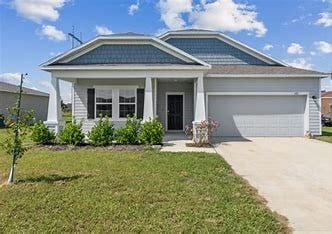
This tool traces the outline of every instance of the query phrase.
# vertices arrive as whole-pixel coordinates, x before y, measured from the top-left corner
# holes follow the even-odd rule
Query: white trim
[[[285,66],[289,66],[289,65],[283,62],[265,54],[234,39],[221,33],[213,31],[174,31],[170,31],[158,37],[160,39],[165,41],[170,38],[216,38],[235,47],[236,48],[249,54],[269,64],[277,64]]]
[[[97,102],[96,100],[97,96],[96,91],[99,90],[112,90],[112,103],[98,103],[99,104],[111,104],[112,106],[112,116],[109,120],[116,121],[126,121],[126,118],[124,118],[120,117],[120,104],[135,104],[135,114],[137,114],[137,90],[140,86],[132,85],[127,85],[129,86],[123,85],[113,85],[115,86],[109,85],[102,85],[104,86],[98,85],[94,85],[93,87],[95,90],[95,104],[94,109],[95,107],[95,112],[94,121],[99,119],[96,108],[97,107]],[[135,92],[135,103],[120,103],[119,98],[119,91],[122,90],[134,90]]]
[[[72,111],[71,109],[72,114],[71,112],[72,120],[76,119],[75,118],[75,86],[76,82],[72,82],[71,93],[71,101],[72,107],[71,105]]]
[[[208,74],[204,77],[211,78],[287,78],[294,77],[298,78],[313,77],[322,78],[320,77],[325,77],[325,75],[317,74]]]
[[[209,102],[209,96],[305,96],[306,98],[306,105],[304,113],[304,131],[303,135],[305,135],[306,131],[310,131],[309,120],[309,107],[310,93],[308,92],[206,92],[206,114],[208,117],[208,109],[209,105],[208,100]]]
[[[115,97],[114,91],[113,89],[107,89],[95,88],[94,103],[95,104],[94,107],[94,120],[100,119],[98,115],[97,114],[97,105],[103,105],[103,104],[107,105],[111,105],[112,107],[111,111],[112,115],[111,118],[109,115],[110,120],[114,120],[115,119],[114,116],[114,95]],[[110,90],[112,93],[112,102],[103,103],[99,102],[97,104],[97,90],[102,90],[102,91],[106,90],[108,91]]]
[[[193,86],[194,84],[194,106],[193,104],[194,108],[194,113],[196,109],[196,105],[197,91],[197,79],[194,79]]]
[[[165,123],[166,127],[165,128],[167,132],[183,132],[185,127],[185,96],[185,92],[166,92],[165,95],[166,100],[165,117]],[[170,95],[182,95],[183,97],[183,123],[182,130],[169,130],[168,127],[168,96]]]
[[[201,75],[203,75],[203,70],[178,70],[166,69],[164,70],[154,70],[156,71],[150,70],[123,70],[119,71],[113,70],[66,70],[52,71],[51,73],[56,77],[64,80],[68,80],[72,78],[83,79],[124,79],[128,78],[133,79],[146,79],[146,77],[152,77],[160,79],[165,79],[174,78],[178,79],[187,78],[196,78]]]
[[[134,104],[135,106],[135,113],[133,114],[137,115],[137,88],[132,89],[124,88],[119,88],[118,91],[118,120],[120,121],[124,121],[128,118],[124,117],[120,117],[120,106],[121,104],[124,105],[129,104],[127,105],[132,105]],[[134,90],[135,99],[135,103],[122,103],[120,101],[120,90]]]
[[[154,117],[157,117],[157,78],[154,78]]]
[[[309,92],[206,92],[206,95],[220,95],[224,96],[229,95],[236,95],[247,96],[249,95],[264,96],[268,95],[273,96],[284,96],[301,95],[309,95]]]
[[[146,36],[113,36],[115,37],[109,36],[107,37],[103,36],[99,36],[84,44],[69,51],[46,62],[40,65],[40,67],[46,69],[51,63],[59,62],[66,63],[94,49],[101,45],[108,44],[149,44],[161,50],[186,62],[194,62],[202,65],[208,68],[212,67],[203,61],[161,40],[157,38]]]
[[[105,90],[116,89],[120,89],[127,90],[136,89],[140,87],[137,85],[94,85],[93,88],[98,89]]]
[[[62,70],[68,71],[73,70],[122,70],[126,71],[131,70],[131,71],[140,70],[145,70],[143,71],[150,70],[198,70],[208,70],[209,68],[205,66],[199,65],[145,65],[124,65],[114,64],[112,65],[63,65],[59,66],[59,65],[41,67],[41,70],[49,71]]]

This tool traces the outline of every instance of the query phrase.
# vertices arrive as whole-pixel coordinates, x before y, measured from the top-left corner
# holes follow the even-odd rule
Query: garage
[[[276,95],[270,94],[249,95],[245,94],[208,94],[207,97],[208,116],[220,122],[221,126],[215,133],[216,136],[224,136],[231,137],[248,136],[303,136],[306,123],[306,119],[307,95],[290,95],[280,94]]]

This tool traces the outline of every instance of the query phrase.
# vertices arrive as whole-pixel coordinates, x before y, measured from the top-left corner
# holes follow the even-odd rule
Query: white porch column
[[[153,100],[152,85],[152,81],[151,77],[146,77],[145,82],[145,86],[144,93],[145,91],[144,98],[144,107],[143,118],[143,122],[147,121],[151,118],[153,118]]]
[[[50,129],[51,129],[57,133],[62,129],[63,125],[62,117],[61,104],[60,90],[59,83],[59,79],[52,75],[49,99],[48,112],[47,117],[47,121],[44,122],[46,126]]]
[[[200,75],[197,79],[196,96],[195,111],[194,122],[201,122],[201,121],[206,119],[205,105],[204,96],[204,88],[203,79],[203,75]]]
[[[201,121],[206,120],[205,101],[203,77],[203,75],[200,75],[197,79],[197,81],[195,85],[195,92],[196,96],[195,97],[195,114],[193,124],[193,141],[196,143],[207,143],[209,139],[207,129],[203,130],[199,128]]]

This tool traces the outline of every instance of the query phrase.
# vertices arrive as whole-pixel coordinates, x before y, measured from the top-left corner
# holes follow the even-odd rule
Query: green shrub
[[[35,142],[39,144],[45,144],[43,145],[49,144],[53,144],[55,140],[56,136],[54,132],[48,129],[46,125],[45,124],[41,122],[38,122],[33,125],[32,130],[31,139]]]
[[[84,138],[85,136],[83,132],[82,131],[82,122],[78,123],[77,124],[75,120],[72,122],[66,123],[64,129],[60,132],[59,137],[61,143],[65,144],[76,145],[74,146],[79,145],[84,143]]]
[[[127,117],[127,120],[125,126],[121,127],[122,128],[117,129],[115,136],[115,141],[116,139],[117,143],[124,144],[139,144],[139,142],[138,135],[140,130],[141,124],[141,120],[136,118],[136,116],[132,117]]]
[[[100,119],[97,123],[91,130],[88,134],[89,140],[91,145],[96,146],[105,146],[109,144],[113,139],[114,133],[114,126],[110,121],[108,117],[104,118],[100,118]]]
[[[154,118],[142,124],[142,126],[139,135],[139,141],[144,144],[152,145],[161,144],[164,135],[164,131],[163,127],[161,123],[158,119]]]

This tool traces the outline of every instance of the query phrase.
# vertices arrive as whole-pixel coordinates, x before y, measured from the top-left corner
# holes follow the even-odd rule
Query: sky
[[[98,35],[126,32],[137,32],[156,36],[169,30],[192,28],[208,29],[219,31],[256,49],[296,67],[327,72],[332,72],[332,0],[165,0],[20,0],[0,0],[0,80],[17,84],[21,73],[29,73],[25,82],[25,86],[47,92],[50,86],[50,73],[38,69],[40,64],[53,57],[70,49],[72,44],[67,35],[75,26],[75,35],[81,37],[84,42]],[[65,102],[70,102],[70,84],[61,81],[61,96]],[[332,90],[332,82],[330,78],[322,80],[322,89]]]

